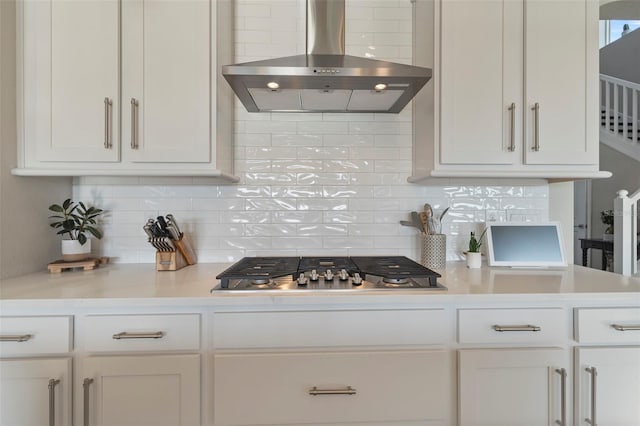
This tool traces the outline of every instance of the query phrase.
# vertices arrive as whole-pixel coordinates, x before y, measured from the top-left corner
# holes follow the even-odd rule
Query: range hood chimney
[[[345,0],[307,0],[307,19],[306,54],[225,66],[221,67],[223,75],[247,110],[251,112],[337,112],[356,113],[360,112],[399,113],[429,80],[432,74],[431,69],[345,55]]]

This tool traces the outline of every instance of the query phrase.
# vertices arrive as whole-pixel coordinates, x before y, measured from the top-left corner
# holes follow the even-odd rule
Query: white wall
[[[235,168],[242,181],[239,185],[221,186],[210,184],[206,179],[84,178],[74,180],[74,197],[97,205],[111,211],[104,229],[106,237],[95,245],[105,254],[123,262],[154,262],[154,251],[146,242],[142,226],[148,217],[172,212],[187,230],[195,245],[201,262],[232,261],[251,255],[406,255],[418,260],[418,238],[415,230],[400,226],[398,222],[428,202],[439,212],[450,206],[444,229],[448,235],[449,259],[460,258],[468,240],[468,233],[484,220],[547,220],[549,215],[549,190],[546,184],[523,185],[517,182],[476,183],[472,180],[434,186],[416,186],[405,182],[411,172],[412,116],[410,106],[398,115],[368,114],[249,114],[237,102],[235,128]],[[235,60],[239,62],[304,53],[304,2],[297,0],[237,0],[235,11]],[[411,63],[412,54],[412,3],[408,0],[348,0],[347,5],[347,54]]]
[[[67,178],[23,178],[12,176],[9,171],[16,166],[17,151],[16,137],[16,97],[15,0],[0,0],[0,278],[6,278],[44,269],[48,263],[59,258],[59,241],[54,232],[48,225],[48,206],[54,202],[61,202],[71,194],[71,180]]]

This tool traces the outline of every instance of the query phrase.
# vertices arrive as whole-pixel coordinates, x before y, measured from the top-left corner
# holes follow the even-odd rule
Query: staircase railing
[[[614,272],[629,276],[634,275],[638,273],[638,205],[640,201],[640,189],[630,196],[627,190],[621,190],[617,192],[617,196],[614,200]]]
[[[627,154],[637,158],[640,148],[640,84],[634,83],[606,75],[600,73],[600,94],[601,116],[600,128],[602,141],[613,147],[621,150]]]

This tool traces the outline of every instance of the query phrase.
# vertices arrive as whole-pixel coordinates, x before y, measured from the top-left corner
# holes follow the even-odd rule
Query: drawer
[[[35,316],[31,317],[0,317],[0,352],[0,356],[47,354],[67,353],[71,350],[72,334],[72,318],[68,316]]]
[[[143,351],[184,350],[197,351],[200,347],[200,314],[165,314],[163,315],[101,315],[89,316],[85,317],[84,340],[84,349],[89,352],[101,352],[124,351],[128,352]]]
[[[216,426],[248,425],[327,424],[354,422],[397,424],[404,421],[421,421],[421,424],[430,424],[428,420],[444,422],[448,414],[449,379],[448,359],[444,350],[428,351],[402,351],[295,353],[278,354],[260,353],[215,355],[214,360],[214,413]]]
[[[579,308],[575,310],[575,341],[582,343],[614,343],[640,345],[640,308]]]
[[[449,322],[443,309],[431,309],[433,310],[319,311],[216,313],[214,319],[214,339],[217,348],[309,347],[390,345],[418,345],[443,344],[449,335]]]
[[[562,308],[525,308],[521,309],[458,309],[458,342],[464,344],[529,344],[552,343],[563,343],[567,340],[566,316]]]

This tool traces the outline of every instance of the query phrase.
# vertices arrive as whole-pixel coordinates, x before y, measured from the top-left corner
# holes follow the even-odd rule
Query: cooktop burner
[[[217,276],[221,283],[211,291],[220,290],[351,290],[374,289],[419,289],[446,290],[437,281],[439,274],[404,256],[375,256],[371,257],[245,257]]]

